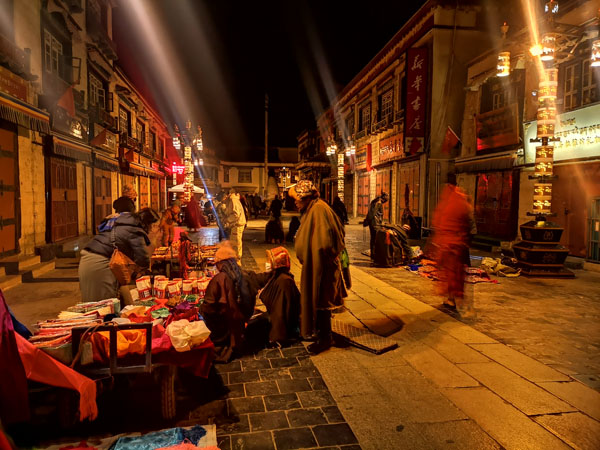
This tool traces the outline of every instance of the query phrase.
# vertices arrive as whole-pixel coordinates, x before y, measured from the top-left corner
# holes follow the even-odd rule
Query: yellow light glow
[[[499,77],[507,77],[510,73],[510,52],[502,52],[498,54],[497,75]]]
[[[530,48],[530,53],[534,56],[539,56],[542,54],[543,50],[541,45],[540,44],[536,44]]]
[[[543,34],[541,48],[542,46],[542,52],[539,58],[543,61],[550,61],[554,59],[555,50],[556,46],[556,39],[555,35],[549,33]]]
[[[597,40],[593,42],[592,46],[591,59],[591,64],[589,64],[593,67],[600,67],[600,40]]]

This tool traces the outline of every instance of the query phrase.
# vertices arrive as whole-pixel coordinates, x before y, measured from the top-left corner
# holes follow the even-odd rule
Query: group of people
[[[344,239],[345,234],[343,224],[328,204],[319,198],[318,192],[310,180],[302,180],[290,191],[302,216],[295,238],[295,251],[302,268],[299,291],[290,270],[291,258],[284,246],[267,251],[270,271],[261,273],[245,270],[240,267],[237,253],[233,245],[226,241],[222,243],[215,256],[216,266],[219,272],[208,285],[201,312],[211,333],[211,338],[215,344],[220,359],[227,360],[243,349],[245,326],[254,313],[257,295],[267,309],[270,322],[269,341],[274,345],[282,345],[301,336],[315,340],[308,348],[309,353],[319,353],[333,346],[331,311],[343,304],[343,299],[347,294],[343,276],[340,257],[345,248]]]

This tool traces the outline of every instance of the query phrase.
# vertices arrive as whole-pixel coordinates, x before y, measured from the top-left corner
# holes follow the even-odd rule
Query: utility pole
[[[264,199],[267,200],[268,178],[268,113],[269,101],[268,94],[265,93],[265,135],[264,140],[265,144],[264,157],[264,165],[265,163],[264,172]]]

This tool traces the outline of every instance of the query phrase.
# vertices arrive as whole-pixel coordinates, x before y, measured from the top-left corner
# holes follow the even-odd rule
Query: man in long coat
[[[302,214],[300,226],[296,234],[295,246],[296,254],[302,266],[300,289],[301,293],[301,334],[307,338],[316,332],[317,340],[307,348],[309,352],[315,354],[328,349],[333,345],[331,326],[331,311],[343,304],[343,299],[347,294],[343,279],[339,256],[345,246],[344,239],[345,233],[342,223],[327,203],[320,199],[318,192],[310,180],[300,180],[290,193],[296,201],[296,205]]]

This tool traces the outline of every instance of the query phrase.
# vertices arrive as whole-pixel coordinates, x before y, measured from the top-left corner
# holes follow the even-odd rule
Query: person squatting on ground
[[[162,215],[159,226],[162,233],[162,246],[166,247],[171,245],[173,241],[174,237],[174,231],[175,225],[180,223],[179,215],[180,211],[180,202],[181,201],[177,200],[172,203],[170,207],[165,210]]]
[[[436,249],[438,266],[442,275],[444,304],[451,307],[463,307],[464,302],[465,260],[468,253],[473,214],[471,205],[468,201],[466,195],[456,184],[456,178],[454,174],[449,174],[447,183],[443,190],[433,216],[432,224],[434,231],[432,243]]]
[[[135,202],[137,198],[137,192],[132,184],[127,184],[123,186],[122,192],[122,196],[117,199],[113,202],[113,207],[116,213],[129,212],[133,213],[136,209],[136,205]]]
[[[370,233],[370,256],[372,260],[374,256],[375,241],[377,232],[383,223],[383,206],[388,200],[388,195],[382,191],[381,195],[373,199],[370,204],[367,216],[364,222],[369,227]]]
[[[160,219],[157,212],[149,208],[144,208],[137,213],[125,212],[104,221],[99,228],[100,232],[91,240],[81,252],[81,257],[79,265],[79,276],[82,301],[91,302],[117,297],[118,283],[108,264],[116,247],[140,267],[144,269],[149,267],[151,251],[151,245],[157,236],[149,235],[151,225]]]
[[[344,239],[345,235],[342,223],[327,203],[320,199],[318,192],[310,180],[300,180],[291,190],[290,194],[296,199],[296,204],[302,215],[300,226],[296,234],[295,243],[296,254],[302,266],[300,287],[301,297],[301,333],[306,339],[316,333],[317,341],[308,346],[308,352],[315,354],[330,348],[333,344],[331,325],[331,311],[342,305],[347,294],[343,279],[340,256],[345,247]]]
[[[290,272],[291,259],[288,251],[283,246],[266,251],[268,261],[272,267],[265,285],[258,296],[268,310],[270,324],[269,343],[283,346],[299,337],[300,303],[300,293],[297,287],[293,276]]]
[[[242,241],[244,229],[246,225],[246,218],[244,210],[240,200],[239,194],[235,193],[231,193],[227,204],[226,217],[226,222],[227,226],[230,230],[230,240],[239,260],[241,261],[243,249],[243,245]]]

